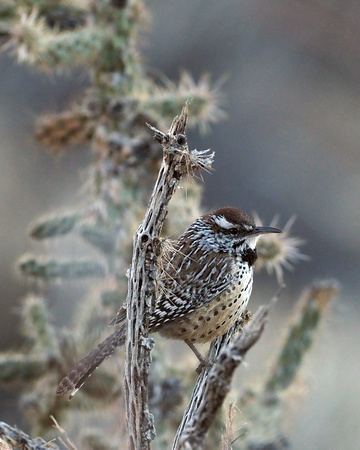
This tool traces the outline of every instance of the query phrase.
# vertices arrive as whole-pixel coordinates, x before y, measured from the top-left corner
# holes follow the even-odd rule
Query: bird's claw
[[[203,369],[210,369],[213,365],[215,361],[213,359],[209,359],[205,357],[203,357],[196,369],[196,372],[199,376]]]

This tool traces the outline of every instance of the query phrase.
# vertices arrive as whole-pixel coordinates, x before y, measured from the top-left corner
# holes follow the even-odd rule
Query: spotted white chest
[[[227,332],[245,310],[251,294],[253,281],[253,268],[240,261],[235,263],[232,269],[233,273],[231,279],[234,281],[228,285],[224,291],[202,306],[186,316],[175,321],[165,323],[157,330],[161,335],[172,339],[187,340],[193,343],[203,343],[211,341]]]

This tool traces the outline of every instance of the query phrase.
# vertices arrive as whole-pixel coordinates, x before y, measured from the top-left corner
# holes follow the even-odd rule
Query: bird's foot
[[[196,369],[196,373],[200,374],[204,368],[211,368],[214,363],[214,361],[203,356],[197,349],[193,343],[187,340],[185,340],[185,342],[190,348],[193,352],[199,361],[200,363]]]
[[[213,365],[215,360],[204,357],[202,357],[202,359],[196,369],[196,372],[199,376],[203,369],[210,369]]]

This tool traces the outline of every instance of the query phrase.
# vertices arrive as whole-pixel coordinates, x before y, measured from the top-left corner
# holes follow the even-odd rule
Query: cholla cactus
[[[88,69],[90,85],[67,111],[47,115],[39,119],[35,133],[40,143],[55,153],[66,151],[70,145],[81,144],[93,152],[93,161],[88,169],[84,189],[87,206],[75,211],[60,212],[42,217],[31,225],[29,232],[32,239],[46,243],[56,239],[76,238],[92,249],[92,256],[81,259],[26,254],[20,259],[19,267],[23,275],[33,280],[38,294],[29,294],[23,303],[22,317],[24,334],[29,342],[27,353],[8,353],[0,356],[0,383],[21,379],[29,389],[22,399],[22,408],[32,424],[34,432],[50,436],[54,434],[52,415],[66,424],[67,430],[81,448],[117,448],[125,434],[125,415],[122,403],[121,363],[114,357],[105,367],[98,370],[72,402],[55,397],[56,385],[68,367],[84,354],[106,334],[107,325],[126,296],[126,273],[130,259],[133,233],[142,217],[162,156],[145,123],[164,129],[185,103],[190,101],[190,124],[197,125],[203,130],[223,117],[219,84],[211,87],[208,76],[204,76],[196,83],[188,72],[182,73],[178,85],[166,79],[160,83],[146,76],[137,47],[140,29],[146,20],[143,2],[139,0],[84,0],[80,1],[6,0],[0,7],[0,33],[9,39],[4,46],[14,52],[21,63],[28,63],[48,72],[60,71],[80,65]],[[169,366],[161,351],[154,351],[153,375],[150,381],[150,402],[161,425],[158,429],[158,448],[168,448],[180,415],[178,408],[185,392],[178,376],[181,371]],[[74,314],[72,330],[56,330],[51,322],[47,301],[41,293],[44,282],[55,280],[77,280],[85,278],[92,280],[91,291]],[[170,206],[170,213],[164,231],[170,237],[182,232],[186,226],[202,213],[200,205],[202,188],[192,180],[188,180],[175,196]],[[265,240],[259,246],[259,264],[274,270],[280,279],[286,262],[303,257],[296,251],[301,240],[289,237],[289,224],[282,239],[273,242]],[[114,417],[123,417],[124,429],[114,428]],[[168,393],[172,399],[165,404],[162,400]],[[168,415],[169,408],[176,412]],[[82,424],[95,424],[90,428]]]
[[[274,236],[270,234],[262,236],[262,237],[257,246],[258,258],[256,265],[256,269],[259,270],[265,268],[270,274],[275,273],[279,284],[283,284],[283,268],[290,270],[293,268],[292,264],[299,260],[306,260],[309,258],[300,252],[299,248],[304,242],[304,240],[300,238],[291,236],[290,233],[291,228],[295,220],[295,216],[292,216],[282,229],[282,234]],[[255,212],[254,219],[257,225],[262,226],[263,224],[259,217]],[[276,216],[272,221],[270,225],[275,227],[278,226],[279,220]]]
[[[203,127],[224,117],[219,105],[220,97],[218,86],[212,88],[206,76],[196,83],[188,73],[183,73],[177,85],[168,81],[156,82],[145,75],[137,45],[140,29],[147,20],[142,0],[117,1],[108,0],[72,2],[64,1],[49,2],[40,0],[14,2],[9,0],[0,7],[0,32],[9,38],[4,47],[15,53],[21,63],[28,63],[48,72],[59,71],[78,65],[88,68],[90,85],[67,111],[46,115],[38,120],[35,134],[41,144],[56,153],[66,151],[70,145],[81,144],[90,148],[94,156],[93,162],[88,169],[83,191],[87,194],[86,206],[79,210],[54,213],[38,219],[31,225],[29,232],[32,239],[46,243],[61,239],[78,239],[96,251],[81,259],[27,254],[19,260],[20,271],[34,282],[40,292],[44,281],[92,279],[91,292],[75,312],[74,331],[56,331],[49,319],[47,302],[42,295],[30,294],[23,302],[24,335],[30,340],[30,350],[25,354],[2,354],[0,382],[12,379],[32,381],[32,389],[23,397],[22,405],[37,433],[47,433],[52,429],[51,414],[60,419],[81,408],[108,396],[108,400],[100,408],[104,422],[96,433],[100,441],[106,438],[106,427],[113,425],[107,418],[109,411],[121,410],[122,384],[118,378],[119,366],[116,361],[110,362],[105,370],[99,370],[81,394],[70,403],[54,396],[56,385],[66,369],[106,333],[107,325],[126,296],[126,273],[130,259],[133,233],[142,217],[162,156],[160,147],[154,141],[146,123],[165,129],[184,103],[191,100],[191,123]],[[192,182],[179,191],[171,208],[186,205],[181,215],[171,214],[166,226],[169,234],[179,232],[200,213],[201,189]],[[154,377],[151,388],[156,396],[167,384],[166,379]],[[86,429],[77,426],[73,436],[80,442],[88,441]],[[172,374],[173,386],[179,384]],[[161,355],[153,357],[163,362]],[[119,429],[117,439],[122,437]]]
[[[339,290],[339,284],[334,280],[315,281],[309,288],[305,290],[298,302],[294,316],[287,328],[287,334],[279,353],[272,367],[264,377],[262,382],[248,388],[239,396],[238,406],[241,411],[243,427],[239,433],[236,448],[242,449],[257,448],[287,448],[288,444],[285,435],[285,415],[291,395],[289,395],[289,387],[294,392],[297,387],[297,377],[306,354],[312,345],[319,329],[319,325],[328,311],[331,301]]]

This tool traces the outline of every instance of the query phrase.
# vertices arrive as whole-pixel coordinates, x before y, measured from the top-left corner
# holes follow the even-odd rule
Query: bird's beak
[[[250,234],[253,236],[270,233],[282,233],[282,230],[279,229],[274,227],[266,226],[258,226],[253,229]]]

